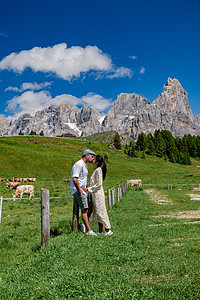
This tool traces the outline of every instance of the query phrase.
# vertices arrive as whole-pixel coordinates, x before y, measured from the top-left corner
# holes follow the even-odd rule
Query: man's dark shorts
[[[89,198],[88,200],[89,197],[86,194],[82,193],[80,197],[80,195],[78,191],[73,194],[74,198],[74,199],[78,204],[81,210],[86,209],[88,209],[92,204],[90,200],[89,202]]]

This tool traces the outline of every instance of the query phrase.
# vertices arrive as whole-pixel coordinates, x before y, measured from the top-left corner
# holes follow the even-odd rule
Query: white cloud
[[[91,70],[96,71],[109,71],[112,67],[112,62],[108,55],[104,54],[98,47],[94,46],[88,46],[84,48],[76,46],[67,49],[67,44],[63,43],[54,46],[45,48],[35,47],[30,50],[25,50],[18,53],[12,53],[0,61],[0,70],[12,70],[19,73],[23,72],[27,67],[31,68],[35,72],[39,71],[49,73],[49,72],[54,73],[59,77],[65,80],[71,81],[70,80],[75,77],[79,77],[83,73],[87,72]]]
[[[115,69],[117,70],[113,70],[114,73],[110,75],[106,76],[111,79],[116,78],[122,78],[127,77],[131,78],[133,75],[133,71],[129,69],[124,67],[120,67],[120,68]]]
[[[5,111],[10,113],[12,117],[13,118],[17,118],[22,114],[27,113],[33,115],[37,111],[42,109],[47,106],[51,101],[52,99],[50,94],[46,91],[41,91],[37,93],[35,93],[32,91],[27,91],[22,94],[23,95],[17,96],[16,96],[7,102],[7,106]]]
[[[136,60],[137,58],[137,56],[130,56],[130,59]]]
[[[51,105],[59,105],[64,102],[69,104],[75,106],[86,104],[88,106],[92,106],[100,111],[104,111],[109,108],[112,104],[112,99],[107,99],[98,94],[90,93],[80,98],[78,98],[72,95],[65,94],[59,95],[54,98],[53,99],[50,93],[46,91],[42,91],[35,93],[32,91],[25,91],[21,96],[16,96],[7,102],[7,106],[6,111],[10,114],[9,118],[17,118],[23,114],[27,113],[33,116],[37,112],[35,111],[41,110]]]
[[[49,86],[53,83],[51,82],[44,82],[39,84],[34,82],[35,83],[24,82],[26,83],[24,83],[19,87],[21,88],[15,87],[10,86],[8,87],[4,90],[5,92],[8,91],[22,92],[26,90],[39,90]]]
[[[140,72],[138,73],[143,74],[144,74],[146,70],[145,69],[144,67],[141,67]]]
[[[92,93],[88,93],[87,95],[82,97],[81,99],[82,103],[84,103],[89,106],[94,106],[97,110],[101,111],[105,111],[107,109],[112,105],[111,99],[107,99],[103,97],[100,95]]]
[[[130,77],[132,76],[132,72],[130,69],[122,67],[118,68],[113,64],[111,58],[96,46],[87,46],[84,48],[78,46],[74,46],[68,49],[66,43],[61,43],[48,48],[35,47],[30,50],[24,50],[18,53],[12,53],[0,61],[0,70],[13,70],[14,72],[21,73],[27,68],[31,68],[35,72],[52,73],[65,80],[70,81],[73,79],[78,78],[88,72],[93,71],[96,76],[97,76],[103,72],[106,74],[111,73],[109,78]]]
[[[20,89],[16,87],[8,86],[10,87],[8,87],[3,91],[7,92],[5,91],[11,91],[18,92]]]

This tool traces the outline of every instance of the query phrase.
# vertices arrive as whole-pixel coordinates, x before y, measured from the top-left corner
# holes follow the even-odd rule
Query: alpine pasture
[[[192,165],[186,166],[170,163],[163,159],[152,156],[133,158],[129,157],[121,150],[110,149],[107,144],[93,138],[59,138],[31,137],[0,137],[0,178],[37,178],[37,182],[33,183],[35,196],[34,200],[29,200],[25,194],[20,202],[19,198],[14,202],[11,198],[14,191],[6,188],[6,182],[0,182],[0,196],[3,196],[2,213],[0,228],[0,299],[131,299],[200,299],[200,293],[199,287],[200,279],[199,265],[200,259],[200,204],[199,199],[200,191],[193,191],[200,183],[200,158],[192,159]],[[108,172],[104,184],[104,190],[115,188],[126,183],[127,179],[141,179],[144,186],[137,191],[135,187],[131,188],[120,201],[108,212],[114,234],[110,237],[102,236],[86,236],[80,231],[72,233],[72,199],[69,183],[64,182],[64,178],[69,180],[73,164],[80,158],[85,148],[90,148],[98,154],[106,156]],[[41,217],[40,194],[41,188],[50,189],[50,215],[51,237],[49,247],[45,249],[41,248]],[[93,170],[93,166],[89,165],[89,178]],[[92,224],[92,229],[97,231],[97,227]]]

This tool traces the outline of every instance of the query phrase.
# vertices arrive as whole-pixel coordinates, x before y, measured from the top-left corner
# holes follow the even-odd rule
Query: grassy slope
[[[198,201],[191,201],[187,195],[191,187],[198,186],[200,181],[198,168],[199,160],[193,161],[192,166],[181,166],[176,164],[166,163],[162,160],[154,157],[148,157],[144,160],[135,158],[129,158],[120,151],[109,149],[103,144],[74,139],[54,139],[21,137],[0,139],[1,169],[0,177],[37,177],[38,182],[35,186],[36,198],[40,196],[40,187],[48,188],[51,196],[63,196],[62,200],[55,198],[50,201],[52,237],[49,250],[40,250],[40,199],[19,201],[4,200],[3,205],[2,220],[0,236],[1,249],[0,256],[0,287],[2,299],[64,299],[68,298],[81,299],[199,299],[200,295],[198,290],[199,278],[199,224],[190,225],[184,224],[186,219],[154,218],[155,215],[170,214],[178,211],[199,209]],[[143,180],[144,188],[157,188],[160,192],[169,196],[172,201],[169,205],[159,205],[149,200],[149,196],[142,191],[138,192],[130,190],[123,199],[109,214],[113,230],[115,234],[111,237],[86,237],[80,232],[71,234],[72,200],[68,185],[63,182],[63,178],[69,178],[73,163],[80,158],[83,149],[89,147],[98,153],[108,155],[108,175],[104,184],[105,189],[125,183],[128,178],[139,178]],[[0,188],[0,193],[9,198],[12,193],[5,188],[5,184],[1,183]],[[182,189],[181,185],[172,190],[167,190],[167,183],[180,184],[186,184],[186,189]],[[166,226],[147,226],[165,223]],[[92,166],[89,166],[89,172],[92,173]],[[186,176],[193,173],[192,177]]]

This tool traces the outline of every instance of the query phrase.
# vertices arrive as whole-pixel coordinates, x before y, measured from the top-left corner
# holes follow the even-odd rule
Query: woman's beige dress
[[[105,203],[105,196],[103,188],[103,179],[102,170],[99,166],[97,169],[95,169],[90,179],[90,187],[88,187],[88,191],[92,194],[93,208],[93,221],[96,222],[102,223],[104,227],[110,229],[111,227],[109,220]]]

